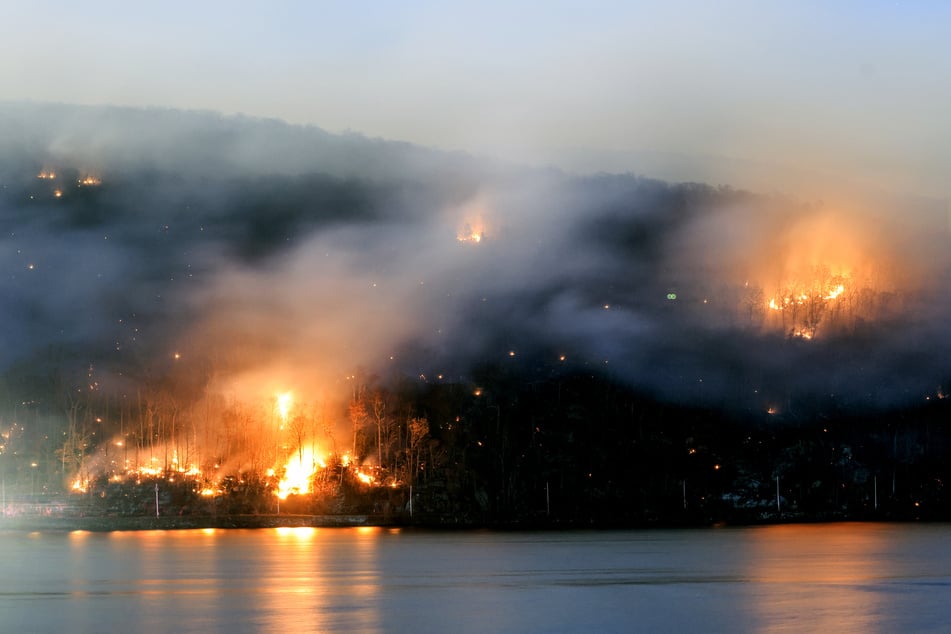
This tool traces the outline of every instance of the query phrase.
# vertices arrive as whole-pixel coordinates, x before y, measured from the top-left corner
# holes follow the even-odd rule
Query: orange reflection
[[[303,527],[278,527],[274,529],[279,537],[292,537],[301,540],[309,540],[316,536],[318,529],[313,527]]]
[[[273,529],[276,540],[260,539],[259,559],[264,563],[255,582],[262,623],[265,629],[277,631],[298,630],[301,625],[300,618],[306,614],[308,631],[337,631],[345,628],[349,631],[382,631],[381,616],[378,611],[365,607],[374,603],[381,584],[377,549],[382,530],[375,527],[343,528],[281,527]],[[360,539],[355,539],[352,530],[360,534]]]
[[[746,575],[758,590],[762,589],[750,606],[767,630],[782,629],[817,631],[874,631],[881,621],[883,608],[878,594],[868,592],[867,587],[887,574],[873,565],[887,546],[887,531],[879,524],[822,524],[818,525],[784,525],[759,528],[749,532],[753,557]]]

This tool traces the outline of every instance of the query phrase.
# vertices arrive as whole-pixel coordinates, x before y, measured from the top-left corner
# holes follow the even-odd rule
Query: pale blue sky
[[[0,9],[0,99],[204,109],[266,117],[435,146],[590,169],[632,170],[667,178],[717,181],[775,189],[826,187],[839,180],[946,196],[951,147],[951,5],[935,2],[596,2],[180,2],[93,2],[5,2]]]

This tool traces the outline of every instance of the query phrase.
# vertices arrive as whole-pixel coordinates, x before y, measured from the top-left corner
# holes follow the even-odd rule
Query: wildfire
[[[276,494],[281,499],[285,499],[291,494],[305,494],[310,492],[312,480],[318,468],[326,465],[320,459],[315,457],[310,448],[301,448],[300,452],[295,452],[284,468],[284,477],[280,480]]]
[[[102,184],[102,179],[98,177],[88,175],[77,181],[80,186],[98,186]]]
[[[52,170],[44,170],[37,174],[37,178],[43,180],[54,180],[56,177],[56,173]]]
[[[195,492],[202,497],[210,498],[222,495],[224,491],[217,477],[208,478],[196,464],[181,465],[174,451],[167,464],[154,455],[145,462],[137,465],[126,459],[124,469],[112,472],[108,477],[109,481],[119,483],[128,480],[140,485],[143,479],[160,479],[173,483],[179,480],[193,483]],[[269,478],[280,478],[273,492],[281,501],[292,495],[303,495],[312,494],[314,481],[320,471],[329,467],[327,463],[312,447],[301,447],[291,453],[283,467],[266,469],[262,473]],[[359,467],[350,453],[343,453],[338,456],[340,467],[347,470],[358,481],[366,486],[399,488],[403,484],[396,478],[381,478],[374,468]],[[89,493],[91,481],[88,476],[82,475],[76,477],[69,485],[72,493]]]
[[[481,242],[484,236],[484,228],[480,226],[474,228],[470,223],[466,223],[463,227],[457,234],[457,239],[459,242],[476,244]]]
[[[768,308],[772,310],[782,310],[792,306],[802,306],[813,300],[835,300],[845,292],[845,286],[840,284],[833,289],[812,293],[801,292],[796,294],[792,294],[779,297],[771,297],[767,303]]]
[[[460,223],[456,232],[457,240],[461,243],[476,245],[484,241],[489,234],[490,226],[490,221],[494,216],[493,210],[494,206],[488,195],[483,192],[477,194],[468,200],[455,210],[454,216]]]
[[[295,401],[295,395],[288,391],[269,390],[262,395],[266,400],[254,409],[254,428],[241,442],[255,444],[257,462],[252,466],[253,472],[246,471],[249,465],[208,450],[196,441],[191,434],[162,443],[152,441],[150,436],[133,442],[131,433],[101,442],[100,455],[92,456],[62,483],[73,494],[98,494],[107,483],[125,483],[129,486],[167,486],[176,491],[181,487],[196,497],[211,502],[215,497],[232,495],[248,482],[281,500],[302,496],[330,495],[331,484],[337,482],[375,488],[404,486],[400,475],[384,467],[362,465],[365,455],[347,451],[318,453],[318,447],[332,447],[333,436],[327,433],[330,441],[325,446],[317,418],[310,419],[310,410]]]
[[[773,327],[778,326],[793,337],[809,340],[814,338],[820,323],[832,323],[832,327],[846,325],[853,316],[854,302],[845,303],[847,298],[854,298],[858,292],[855,288],[860,288],[850,273],[832,274],[827,267],[813,267],[807,274],[791,278],[782,283],[779,290],[764,300],[766,310],[773,315],[769,322]]]
[[[161,476],[164,470],[159,465],[159,459],[156,457],[151,457],[149,464],[139,466],[135,471],[140,475],[151,477]]]
[[[277,411],[283,425],[286,425],[290,414],[293,397],[292,392],[287,392],[277,395]]]
[[[843,284],[839,284],[826,295],[824,299],[831,300],[838,298],[845,290],[845,286]]]

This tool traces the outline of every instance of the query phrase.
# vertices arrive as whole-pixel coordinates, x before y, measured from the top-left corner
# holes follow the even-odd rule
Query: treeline
[[[69,493],[69,483],[78,477],[89,483],[82,495],[122,514],[154,513],[153,483],[160,483],[163,513],[273,513],[277,511],[302,513],[382,513],[392,520],[441,525],[628,525],[784,519],[887,518],[951,518],[951,502],[947,490],[951,437],[946,422],[951,404],[940,396],[920,406],[873,414],[830,410],[826,403],[791,402],[785,412],[698,408],[662,402],[583,366],[497,364],[480,367],[465,381],[355,380],[347,403],[339,408],[301,401],[280,421],[272,403],[252,405],[205,397],[186,404],[161,391],[122,400],[99,391],[92,372],[89,385],[60,392],[58,415],[39,399],[6,402],[0,470],[7,494],[41,499]],[[295,456],[325,456],[307,492],[278,502],[273,494],[284,463]],[[130,464],[153,468],[133,479],[112,478]],[[175,477],[195,467],[202,475]],[[216,495],[201,496],[212,485]]]
[[[922,406],[874,414],[830,411],[825,404],[801,400],[786,413],[696,408],[661,402],[599,374],[573,372],[534,381],[492,366],[477,374],[481,397],[461,400],[465,411],[458,421],[437,415],[442,423],[433,429],[434,440],[444,456],[420,491],[425,503],[416,505],[439,521],[462,518],[479,524],[558,523],[601,526],[785,519],[886,518],[951,518],[951,500],[944,485],[950,475],[946,459],[951,453],[951,437],[946,422],[951,404],[941,398]],[[450,400],[453,386],[432,386],[420,394],[419,408],[433,412]]]

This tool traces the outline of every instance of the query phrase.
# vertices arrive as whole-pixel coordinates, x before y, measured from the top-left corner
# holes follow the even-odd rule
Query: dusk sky
[[[951,6],[924,2],[580,2],[510,3],[366,2],[197,3],[176,1],[142,5],[116,1],[4,3],[0,11],[0,94],[4,100],[164,107],[239,113],[430,146],[582,170],[631,171],[670,180],[694,180],[818,197],[851,185],[947,198],[946,174],[951,161],[951,43]]]

